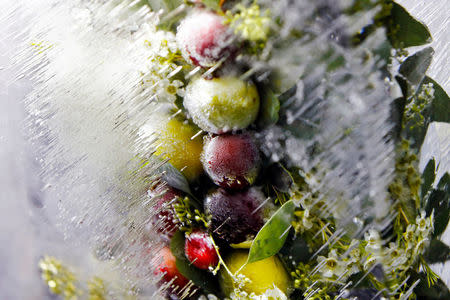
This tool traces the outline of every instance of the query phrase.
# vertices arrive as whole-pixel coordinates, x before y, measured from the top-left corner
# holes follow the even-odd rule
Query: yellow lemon
[[[241,269],[242,266],[246,263],[248,255],[248,251],[244,250],[238,250],[232,252],[225,260],[225,262],[231,272],[236,275],[241,274],[248,278],[251,282],[245,284],[242,290],[249,294],[254,293],[259,296],[264,293],[269,289],[274,289],[275,286],[287,295],[290,284],[290,278],[283,265],[277,256],[273,256],[259,261],[248,264]],[[223,292],[228,296],[234,289],[234,285],[232,278],[223,267],[220,274],[220,282]]]

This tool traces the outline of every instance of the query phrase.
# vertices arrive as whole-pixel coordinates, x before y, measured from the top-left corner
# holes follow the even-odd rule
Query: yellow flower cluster
[[[80,293],[76,285],[76,279],[73,273],[58,260],[52,257],[46,256],[38,262],[39,267],[42,273],[42,278],[48,286],[50,291],[55,294],[62,296],[65,300],[73,299],[77,299],[77,297]]]
[[[268,10],[264,11],[265,12],[261,14],[259,5],[256,3],[254,3],[248,8],[241,4],[236,5],[237,13],[233,14],[231,11],[227,11],[226,15],[227,17],[227,24],[230,24],[230,27],[234,28],[236,34],[241,35],[244,39],[255,42],[260,41],[266,41],[270,30],[271,23],[270,14]]]

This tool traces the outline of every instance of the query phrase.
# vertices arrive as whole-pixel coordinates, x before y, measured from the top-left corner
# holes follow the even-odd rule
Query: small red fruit
[[[177,198],[182,196],[181,192],[171,187],[166,184],[161,183],[152,189],[148,189],[148,195],[151,197],[156,199],[155,209],[160,210],[158,214],[154,218],[152,221],[158,231],[166,235],[170,238],[177,231],[179,223],[174,213],[172,205]]]
[[[176,293],[181,290],[188,284],[189,280],[180,273],[176,266],[176,259],[169,248],[170,247],[164,247],[159,251],[159,255],[162,259],[162,261],[156,268],[154,272],[155,275],[159,276],[163,275],[161,280],[165,283],[172,282],[171,286],[167,291],[171,293]]]
[[[231,31],[224,23],[224,18],[210,11],[201,9],[197,9],[183,20],[178,27],[176,36],[177,42],[185,59],[192,62],[195,65],[203,67],[211,67],[224,57],[231,56],[235,51],[235,47],[232,45],[234,37]]]
[[[204,146],[202,157],[203,167],[214,183],[224,188],[241,189],[253,184],[258,174],[260,167],[260,157],[258,148],[251,138],[248,134],[233,135],[229,134],[214,137],[207,140]]]
[[[210,236],[205,232],[197,230],[188,235],[185,241],[185,255],[194,266],[200,269],[207,269],[210,267],[215,267],[218,263],[219,259]]]

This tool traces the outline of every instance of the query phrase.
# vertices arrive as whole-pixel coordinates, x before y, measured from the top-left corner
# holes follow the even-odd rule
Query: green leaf
[[[191,195],[192,194],[187,180],[182,173],[171,164],[167,162],[157,169],[162,175],[163,173],[162,177],[168,184],[168,185],[179,190]]]
[[[394,99],[392,103],[391,104],[391,109],[390,118],[392,122],[394,125],[391,132],[392,137],[396,140],[400,140],[401,136],[402,128],[403,116],[405,108],[406,103],[406,99],[404,97],[400,97],[395,99]],[[397,80],[405,80],[399,77],[396,77]]]
[[[435,239],[431,241],[430,245],[424,255],[426,262],[430,264],[444,262],[448,260],[450,260],[450,247],[441,241],[436,239]]]
[[[398,74],[395,78],[401,90],[403,97],[400,98],[403,98],[403,109],[404,109],[406,102],[406,98],[410,95],[412,94],[412,88],[408,82],[403,76],[399,75]],[[398,97],[397,99],[399,99]],[[403,110],[402,111],[403,113]]]
[[[407,58],[402,64],[399,69],[399,73],[405,77],[412,85],[418,86],[422,81],[425,76],[425,74],[431,63],[434,52],[433,48],[429,47],[424,49]]]
[[[434,158],[430,160],[429,161],[424,170],[422,176],[421,195],[421,199],[424,199],[425,195],[427,194],[431,187],[434,182],[436,174],[436,167]]]
[[[257,122],[258,126],[263,128],[277,123],[279,118],[280,102],[277,96],[274,94],[272,90],[268,89],[263,92],[260,103],[261,107]]]
[[[450,123],[450,99],[448,95],[442,87],[435,81],[431,78],[426,75],[422,82],[422,86],[426,84],[432,84],[434,89],[434,96],[433,100],[431,104],[430,115],[430,121],[445,122]]]
[[[260,230],[254,240],[250,249],[247,263],[255,262],[277,254],[279,250],[283,247],[289,232],[293,218],[293,214],[295,206],[294,202],[290,200],[280,207],[265,225]]]
[[[186,257],[184,253],[185,239],[185,234],[181,231],[177,231],[174,235],[171,240],[170,247],[171,251],[176,259],[176,266],[179,272],[184,276],[189,279],[197,286],[201,288],[210,293],[217,294],[220,290],[218,283],[215,277],[210,273],[204,270],[199,269],[193,266]]]
[[[436,237],[443,233],[447,226],[449,222],[450,218],[450,177],[449,173],[445,173],[440,180],[436,188],[432,190],[430,194],[426,198],[425,205],[425,209],[427,216],[434,212],[434,228],[433,237]]]
[[[173,255],[178,259],[183,260],[181,259],[186,259],[184,252],[185,240],[185,235],[183,231],[178,230],[173,236],[170,242],[170,248]]]
[[[392,45],[397,48],[404,47],[418,46],[426,44],[432,41],[431,35],[427,27],[422,23],[417,20],[409,14],[407,10],[397,3],[393,2],[390,19],[388,26],[388,36]]]
[[[220,0],[202,0],[202,2],[205,6],[209,8],[217,11],[220,10]]]
[[[442,280],[438,278],[436,283],[432,286],[428,286],[426,273],[414,274],[411,279],[415,281],[419,279],[420,281],[414,290],[417,297],[417,299],[426,300],[446,300],[450,299],[450,291]]]

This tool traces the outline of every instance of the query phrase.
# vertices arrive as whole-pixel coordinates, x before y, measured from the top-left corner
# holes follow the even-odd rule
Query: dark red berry
[[[224,23],[224,18],[210,11],[202,9],[197,9],[183,20],[178,27],[176,36],[178,44],[185,59],[192,62],[195,66],[210,67],[214,65],[223,58],[230,57],[235,51],[233,44],[234,36],[228,27]]]
[[[261,162],[258,148],[249,134],[243,134],[235,135],[227,134],[214,137],[207,140],[204,146],[202,156],[202,163],[205,170],[215,184],[225,188],[238,189],[244,188],[254,183],[259,171]]]
[[[154,274],[158,276],[162,276],[162,282],[160,283],[165,283],[172,282],[171,286],[168,288],[168,292],[172,293],[176,293],[181,290],[188,284],[189,280],[180,273],[176,266],[176,259],[169,248],[170,247],[165,247],[160,250],[158,254],[162,261],[155,269]]]
[[[267,212],[264,194],[256,188],[251,188],[242,192],[236,193],[231,193],[221,188],[220,188],[206,196],[205,202],[205,210],[210,216],[210,229],[213,234],[219,238],[231,244],[237,244],[253,238],[264,224],[264,217]]]
[[[159,211],[153,219],[152,223],[160,233],[167,235],[170,239],[177,230],[179,226],[179,222],[174,213],[173,204],[177,198],[182,196],[181,192],[171,187],[166,184],[161,183],[152,189],[149,188],[148,195],[154,199],[155,203],[154,209]]]
[[[207,269],[210,267],[215,267],[218,263],[219,259],[216,251],[212,241],[208,233],[203,231],[197,230],[187,236],[185,242],[185,254],[191,263],[198,268],[203,269]]]

